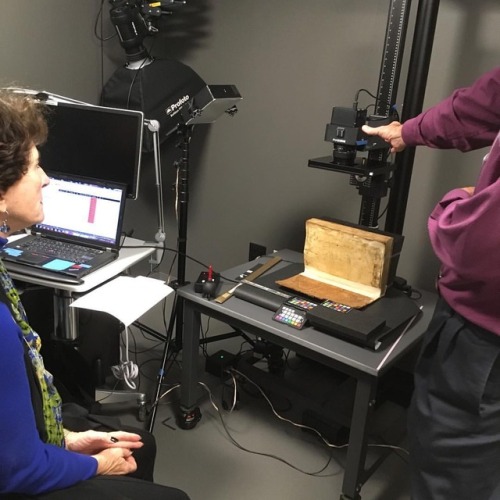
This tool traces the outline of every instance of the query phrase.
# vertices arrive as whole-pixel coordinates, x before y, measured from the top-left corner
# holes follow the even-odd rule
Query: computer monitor
[[[75,174],[107,181],[117,182],[127,185],[127,198],[136,199],[138,194],[143,134],[144,116],[142,111],[96,106],[81,103],[56,102],[58,103],[47,103],[49,110],[47,117],[49,132],[47,142],[40,147],[41,165],[48,172],[52,171],[65,174]]]

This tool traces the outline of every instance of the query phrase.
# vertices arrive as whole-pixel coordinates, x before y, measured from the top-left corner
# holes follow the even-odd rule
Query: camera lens
[[[341,165],[346,165],[353,166],[355,161],[356,155],[356,151],[355,147],[338,144],[334,144],[333,157],[334,162]]]

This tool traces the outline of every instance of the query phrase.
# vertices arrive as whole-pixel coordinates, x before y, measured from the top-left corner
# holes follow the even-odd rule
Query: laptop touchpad
[[[18,259],[19,261],[34,264],[40,264],[46,261],[47,261],[47,257],[42,255],[37,255],[28,253],[28,254],[21,255]]]

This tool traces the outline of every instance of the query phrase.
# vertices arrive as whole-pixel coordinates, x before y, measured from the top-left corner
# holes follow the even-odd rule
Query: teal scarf
[[[28,351],[29,357],[34,368],[35,377],[40,387],[42,396],[44,421],[47,434],[47,443],[53,444],[61,447],[65,447],[61,408],[62,402],[59,394],[53,383],[53,376],[44,368],[43,359],[40,354],[41,342],[39,335],[32,329],[27,320],[26,314],[18,293],[2,261],[0,259],[0,285],[3,289],[8,300],[13,317],[22,332],[23,338],[29,348]]]

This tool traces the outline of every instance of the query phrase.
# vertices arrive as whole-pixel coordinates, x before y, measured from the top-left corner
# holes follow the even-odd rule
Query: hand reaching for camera
[[[395,153],[403,151],[405,149],[406,145],[402,138],[402,123],[394,121],[389,124],[378,127],[372,127],[367,125],[363,125],[362,129],[366,134],[371,135],[378,136],[391,145],[391,153]]]

